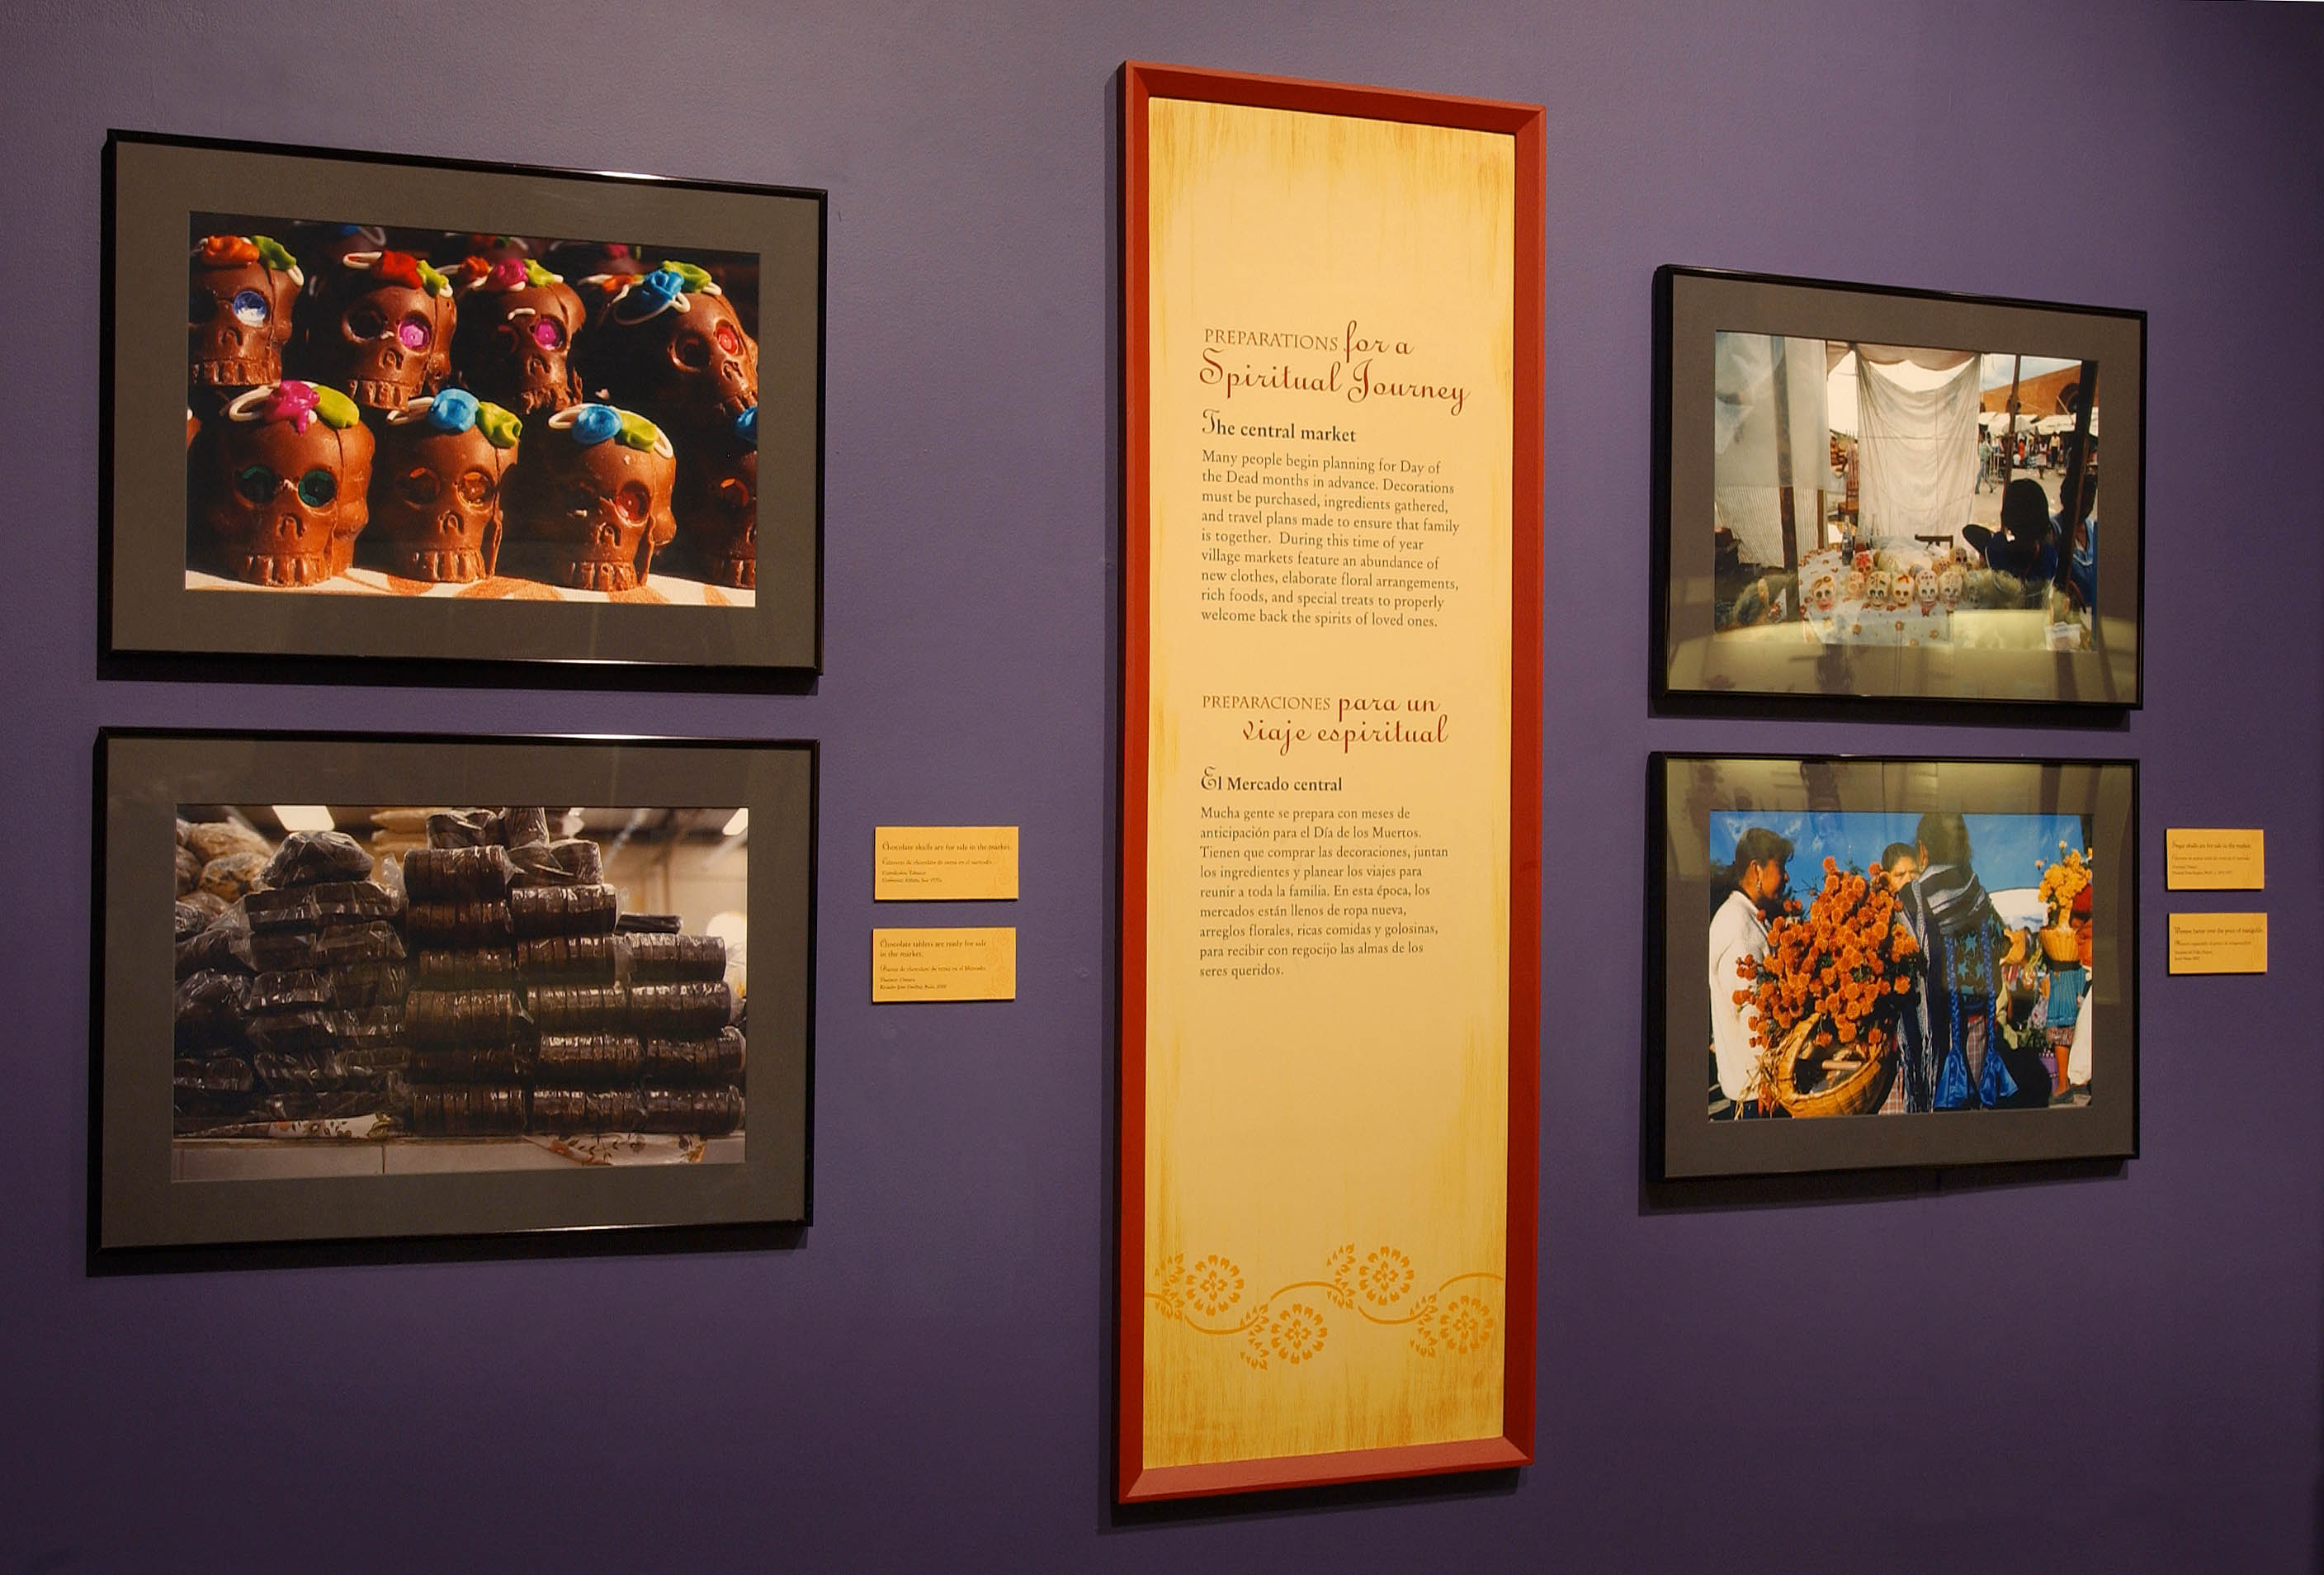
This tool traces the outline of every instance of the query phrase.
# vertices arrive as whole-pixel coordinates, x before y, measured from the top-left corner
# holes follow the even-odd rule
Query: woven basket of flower
[[[2063,924],[2043,928],[2039,932],[2039,941],[2044,956],[2052,964],[2061,966],[2077,966],[2080,961],[2079,940],[2071,928]]]
[[[1860,1044],[1848,1047],[1838,1056],[1814,1043],[1812,1035],[1824,1018],[1820,1011],[1802,1019],[1780,1042],[1771,1087],[1778,1103],[1795,1118],[1875,1114],[1885,1100],[1896,1073],[1898,1061],[1895,1039],[1886,1036],[1868,1050]]]

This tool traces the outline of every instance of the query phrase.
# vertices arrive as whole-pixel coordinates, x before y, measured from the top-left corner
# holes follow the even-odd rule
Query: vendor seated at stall
[[[1989,568],[2028,580],[2047,579],[2054,576],[2059,560],[2055,531],[2045,489],[2038,480],[2022,477],[2011,481],[2003,493],[1999,534],[1976,523],[1965,526],[1960,533],[1971,548],[1981,555]]]

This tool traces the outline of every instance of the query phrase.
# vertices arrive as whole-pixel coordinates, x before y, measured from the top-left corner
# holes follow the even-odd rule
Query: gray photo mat
[[[808,1198],[816,746],[809,743],[585,742],[340,736],[251,736],[121,731],[99,737],[101,1033],[96,1047],[97,1223],[92,1237],[98,1250],[806,1221]],[[174,825],[179,804],[240,802],[464,804],[587,803],[631,807],[747,806],[751,813],[747,882],[752,970],[743,1160],[734,1163],[190,1182],[171,1181]]]
[[[1655,814],[1652,917],[1662,962],[1658,1013],[1648,1035],[1647,1053],[1659,1061],[1662,1179],[2134,1157],[2137,1149],[2136,771],[2135,761],[2023,761],[1654,755],[1648,783]],[[1709,927],[1712,910],[1707,815],[1713,811],[2086,814],[2090,817],[2093,866],[2092,1064],[2089,1103],[2081,1107],[1751,1121],[1713,1120],[1706,1096],[1710,1034]],[[1794,885],[1804,903],[1821,873],[1794,868]],[[1819,772],[1813,805],[1800,768],[1810,762]]]
[[[823,198],[818,191],[726,190],[693,184],[203,146],[120,135],[107,146],[112,162],[109,579],[110,650],[124,653],[318,655],[431,660],[595,662],[811,670],[819,666]],[[190,217],[205,211],[583,239],[630,239],[757,255],[760,262],[759,571],[750,608],[188,589],[183,330]]]
[[[2140,704],[2143,567],[2144,321],[2142,313],[1987,301],[1669,270],[1668,408],[1656,414],[1668,424],[1667,565],[1661,677],[1668,691],[1840,696],[2135,707]],[[1952,650],[1942,647],[1813,646],[1781,649],[1713,635],[1714,336],[1721,330],[2096,360],[2103,433],[2098,505],[2101,524],[2093,651],[2081,652]]]

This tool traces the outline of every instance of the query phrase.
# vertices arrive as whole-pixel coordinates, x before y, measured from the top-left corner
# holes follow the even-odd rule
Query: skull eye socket
[[[647,487],[639,481],[624,482],[617,490],[613,499],[615,509],[625,520],[641,522],[647,517],[650,505],[650,496]]]
[[[719,481],[716,496],[719,506],[731,515],[738,518],[750,512],[753,505],[751,488],[738,477],[728,477]]]
[[[586,515],[595,512],[599,499],[593,486],[586,481],[575,480],[566,484],[563,495],[564,505],[567,513],[577,515]]]
[[[346,332],[355,338],[368,339],[379,338],[386,331],[386,320],[379,307],[369,301],[356,303],[348,310],[344,320]]]
[[[337,490],[337,478],[330,471],[318,468],[306,472],[299,480],[297,490],[301,502],[311,507],[318,507],[330,504],[336,497]]]
[[[738,354],[742,346],[738,332],[731,323],[720,322],[715,327],[715,337],[720,348],[729,355]]]
[[[418,505],[425,505],[434,502],[439,493],[439,482],[433,471],[424,468],[414,467],[398,483],[400,494],[410,503]]]
[[[271,499],[279,486],[279,477],[269,468],[262,465],[252,465],[243,468],[236,476],[235,484],[239,495],[251,504],[263,505]]]
[[[431,336],[429,326],[425,319],[416,314],[407,316],[398,324],[395,331],[398,341],[407,348],[414,350],[424,349],[429,345]]]
[[[216,300],[209,292],[198,286],[189,291],[188,309],[188,320],[190,326],[208,323],[216,310]]]
[[[680,365],[692,370],[700,370],[708,365],[710,352],[709,342],[699,334],[688,333],[680,336],[673,341],[672,353],[674,359]]]
[[[473,505],[480,505],[489,501],[494,490],[493,479],[483,470],[472,468],[463,473],[456,485],[461,499]]]
[[[245,289],[236,292],[232,301],[232,311],[236,320],[247,326],[261,326],[267,321],[271,314],[271,307],[264,296],[255,290]]]
[[[564,346],[566,337],[563,326],[554,319],[542,318],[536,320],[530,331],[533,341],[543,347],[554,349]]]

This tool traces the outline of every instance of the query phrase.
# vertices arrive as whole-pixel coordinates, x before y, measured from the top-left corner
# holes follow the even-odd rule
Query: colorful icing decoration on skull
[[[659,427],[638,413],[599,403],[586,403],[555,412],[528,447],[511,505],[511,521],[525,557],[539,576],[566,587],[610,592],[635,590],[650,575],[653,553],[673,541],[677,527],[671,504],[677,465],[672,443]]]
[[[195,245],[190,255],[189,310],[190,383],[230,391],[274,382],[281,376],[281,352],[291,333],[295,302],[305,277],[291,255],[272,238],[263,236],[208,236]]]
[[[320,583],[352,566],[355,539],[368,523],[367,498],[374,440],[352,401],[336,390],[290,381],[248,390],[229,403],[209,449],[207,474],[198,478],[203,516],[220,569],[235,577],[258,585],[292,587]]]
[[[474,581],[495,574],[503,532],[503,492],[511,469],[516,464],[522,423],[512,412],[458,389],[447,389],[389,413],[383,427],[380,470],[384,483],[374,522],[375,551],[388,571],[409,579],[437,583]]]

